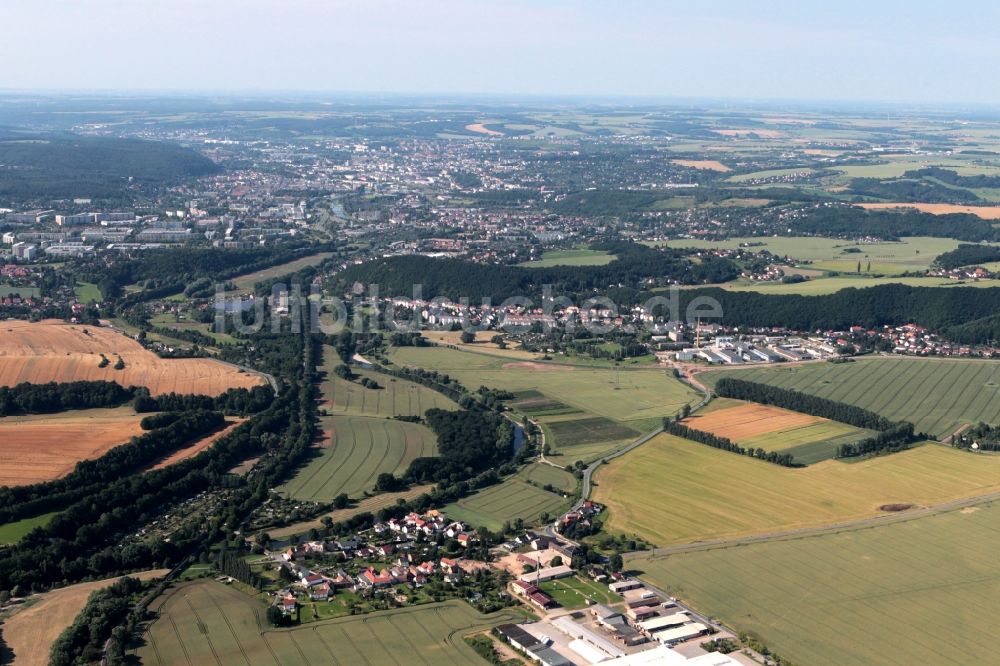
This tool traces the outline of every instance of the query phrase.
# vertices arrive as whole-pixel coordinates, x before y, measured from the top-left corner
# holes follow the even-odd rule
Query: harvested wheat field
[[[229,422],[226,427],[183,448],[176,451],[166,458],[152,466],[149,470],[157,470],[181,462],[197,455],[208,448],[217,441],[230,433],[237,427],[246,420],[241,418],[233,422]]]
[[[909,208],[937,215],[957,213],[967,213],[975,215],[983,219],[993,220],[1000,219],[1000,206],[974,206],[939,203],[863,203],[858,205],[866,209],[890,209]]]
[[[472,124],[466,125],[465,130],[473,132],[493,136],[503,136],[502,132],[487,128],[484,123],[474,123]]]
[[[0,418],[0,486],[18,486],[57,479],[70,472],[78,461],[97,458],[116,446],[126,443],[130,438],[143,432],[139,424],[143,415],[134,413],[130,407],[71,411],[55,414]]]
[[[672,162],[681,166],[698,169],[702,169],[723,172],[728,172],[732,170],[729,167],[716,160],[691,160],[677,159]]]
[[[737,406],[709,412],[703,415],[696,415],[682,421],[687,426],[738,442],[754,437],[823,422],[822,418],[767,405],[745,403]]]
[[[782,132],[775,130],[754,128],[752,129],[732,129],[712,130],[721,135],[729,137],[738,137],[742,138],[753,135],[762,138],[778,138],[783,136]]]
[[[62,631],[69,627],[84,607],[90,593],[112,584],[119,579],[115,578],[105,580],[78,584],[40,594],[40,600],[28,607],[18,611],[2,624],[2,639],[13,654],[12,665],[17,666],[43,666],[48,665],[51,647]],[[135,578],[146,580],[165,576],[170,570],[161,569],[131,574]]]
[[[171,393],[218,395],[231,388],[248,388],[263,384],[265,380],[260,376],[211,359],[162,359],[144,348],[136,341],[109,328],[68,324],[55,320],[34,323],[17,320],[0,321],[0,385],[12,386],[24,382],[38,383],[107,380],[126,386],[146,386],[153,395]],[[113,369],[119,356],[126,366],[119,370]],[[101,353],[110,361],[101,369]]]

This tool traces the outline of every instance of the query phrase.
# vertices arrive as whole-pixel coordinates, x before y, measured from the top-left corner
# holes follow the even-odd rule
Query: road
[[[648,433],[621,449],[605,456],[593,462],[584,470],[582,479],[581,498],[573,505],[573,510],[578,510],[589,497],[592,489],[592,476],[597,467],[607,461],[621,456],[635,449],[663,432],[664,428],[660,427]],[[711,400],[712,395],[708,388],[680,373],[678,379],[703,395],[700,402],[692,408],[692,412],[699,410]]]

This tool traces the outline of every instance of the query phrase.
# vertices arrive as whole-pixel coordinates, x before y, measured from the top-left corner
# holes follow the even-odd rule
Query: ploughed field
[[[13,386],[23,382],[38,383],[106,380],[116,382],[124,386],[146,386],[153,395],[171,393],[218,395],[231,388],[250,388],[264,383],[262,376],[210,359],[162,359],[144,348],[136,341],[111,329],[84,325],[68,325],[56,321],[30,322],[9,320],[0,322],[0,385]],[[122,369],[114,369],[119,356],[126,366]],[[110,361],[100,368],[102,354]]]
[[[150,609],[159,614],[143,636],[143,644],[136,652],[142,663],[154,666],[172,666],[176,664],[218,665],[241,664],[307,665],[314,664],[352,666],[359,664],[422,666],[463,666],[479,662],[480,658],[463,640],[463,636],[507,622],[519,621],[520,615],[510,609],[483,616],[463,601],[452,601],[314,622],[290,629],[273,629],[268,626],[263,605],[238,591],[210,579],[179,585],[154,601]]]
[[[867,430],[827,419],[768,405],[733,401],[735,405],[703,413],[699,412],[682,422],[689,427],[727,438],[747,448],[761,448],[765,450],[792,454],[798,464],[810,464],[834,457],[840,444],[852,443],[873,435],[874,431]]]
[[[782,365],[702,373],[699,378],[710,385],[724,375],[796,390],[841,402],[857,405],[891,419],[909,421],[920,431],[941,439],[953,433],[964,423],[1000,423],[1000,362],[987,360],[893,357],[858,359],[851,363],[813,363],[787,367]]]

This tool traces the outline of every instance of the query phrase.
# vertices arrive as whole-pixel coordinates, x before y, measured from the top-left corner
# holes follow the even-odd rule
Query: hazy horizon
[[[936,106],[998,104],[1000,93],[991,85],[1000,67],[990,28],[1000,16],[1000,7],[964,0],[947,6],[915,6],[896,0],[871,5],[852,0],[833,6],[805,6],[783,0],[760,6],[726,0],[704,7],[675,2],[568,0],[425,0],[417,3],[394,0],[215,0],[207,4],[189,0],[91,0],[83,4],[66,0],[9,0],[0,7],[0,20],[7,29],[0,47],[0,58],[16,65],[0,72],[0,89],[9,92],[250,94],[411,95],[620,99],[898,103]],[[951,28],[961,22],[961,37]]]

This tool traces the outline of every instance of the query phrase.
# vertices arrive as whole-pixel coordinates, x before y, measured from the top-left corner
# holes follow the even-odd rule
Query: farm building
[[[704,624],[696,622],[661,631],[655,634],[654,638],[662,644],[669,646],[700,636],[706,633],[708,629]]]
[[[573,572],[572,568],[566,565],[544,568],[537,571],[524,574],[519,577],[520,581],[535,583],[545,582],[561,578],[572,576]]]
[[[690,617],[684,613],[676,613],[671,615],[651,619],[639,623],[639,628],[648,634],[652,634],[659,631],[680,626],[690,621]]]
[[[628,579],[624,580],[618,581],[609,584],[609,591],[619,594],[629,590],[638,589],[644,587],[643,583],[634,579]]]
[[[516,624],[503,624],[496,627],[497,633],[515,648],[522,651],[527,651],[531,648],[540,644],[537,638],[536,638]]]

